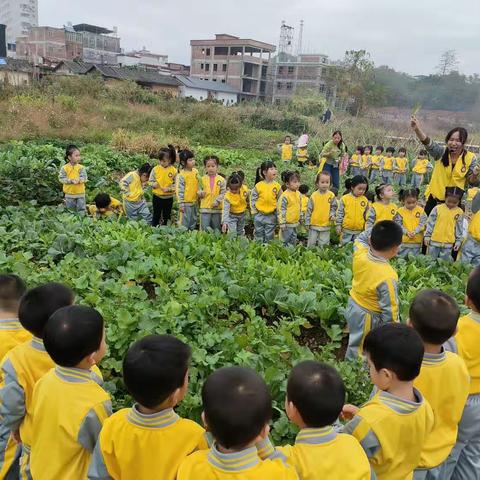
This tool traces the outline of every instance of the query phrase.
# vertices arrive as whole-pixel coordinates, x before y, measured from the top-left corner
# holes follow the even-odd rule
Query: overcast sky
[[[168,54],[170,61],[190,64],[190,39],[212,38],[215,33],[228,33],[245,38],[252,38],[278,45],[281,20],[295,27],[297,35],[300,20],[305,19],[303,51],[324,53],[335,59],[341,58],[347,49],[367,49],[377,65],[387,65],[412,74],[427,74],[433,72],[443,51],[454,48],[458,54],[460,71],[467,74],[480,73],[480,0],[404,0],[400,2],[391,0],[170,0],[83,0],[76,2],[69,0],[39,0],[40,25],[60,26],[70,21],[74,23],[88,23],[108,27],[117,26],[122,47],[127,50],[144,46],[156,53]]]

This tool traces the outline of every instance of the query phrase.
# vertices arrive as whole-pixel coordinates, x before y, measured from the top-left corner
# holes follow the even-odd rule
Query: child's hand
[[[336,227],[336,231],[337,235],[340,235],[342,232],[342,228],[340,227]]]
[[[206,195],[204,191],[199,191],[197,195],[199,197],[197,198],[203,199],[205,196]]]
[[[473,175],[477,176],[478,175],[480,174],[480,165],[477,164],[474,168],[473,171]]]
[[[430,240],[431,242],[430,238],[425,238],[424,240],[424,244],[427,246],[431,245],[430,244]]]
[[[151,185],[152,188],[154,189],[158,189],[159,187],[159,184],[157,182],[153,182]],[[165,190],[164,188],[160,188],[162,191],[166,191]]]
[[[285,224],[281,224],[280,227],[281,230],[285,230],[286,229],[286,225]]]
[[[72,182],[74,184],[79,184],[80,182],[80,180],[78,179],[73,179]]]
[[[359,408],[351,404],[345,404],[340,415],[340,418],[344,420],[349,420],[353,418],[359,410]]]
[[[407,235],[409,238],[414,238],[415,236],[414,232],[408,232]]]
[[[185,213],[185,207],[182,205],[180,205],[179,208],[179,212],[183,213],[181,214]]]
[[[16,431],[11,433],[12,437],[17,444],[22,444],[22,442],[19,430]]]
[[[460,245],[455,244],[453,248],[453,251],[458,252],[460,248]]]
[[[222,227],[222,233],[226,234],[228,231],[228,226],[227,224],[223,224]]]

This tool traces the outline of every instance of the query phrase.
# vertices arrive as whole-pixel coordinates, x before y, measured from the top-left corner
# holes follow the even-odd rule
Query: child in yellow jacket
[[[226,185],[225,178],[218,174],[219,158],[214,155],[204,158],[204,165],[206,173],[201,180],[201,188],[199,192],[200,204],[200,216],[201,214],[200,227],[202,231],[211,230],[220,232],[222,227],[221,216],[223,200],[226,190]]]
[[[88,206],[88,212],[92,217],[97,218],[110,217],[114,215],[120,216],[124,215],[124,209],[122,203],[117,199],[113,197],[106,193],[98,193],[94,199],[94,204]]]
[[[81,157],[79,149],[74,145],[69,145],[66,150],[65,156],[66,164],[61,167],[59,175],[59,180],[63,185],[63,190],[65,198],[65,202],[66,208],[76,211],[83,215],[86,213],[85,186],[88,179],[85,167],[80,164]]]
[[[371,163],[370,178],[369,176],[370,183],[373,183],[380,179],[380,173],[381,173],[380,169],[383,161],[383,157],[384,147],[380,145],[376,147],[375,154],[371,158]]]
[[[119,182],[123,198],[125,212],[128,219],[135,220],[143,220],[150,224],[152,221],[152,216],[144,196],[144,186],[147,185],[152,168],[149,163],[145,163],[137,170],[129,172]]]
[[[177,176],[176,194],[179,212],[178,222],[179,226],[186,228],[188,230],[193,230],[196,228],[198,212],[198,201],[199,187],[200,183],[198,177],[198,172],[195,166],[195,157],[193,152],[189,150],[181,150],[178,155],[181,169]]]
[[[394,178],[394,182],[396,185],[403,186],[407,185],[407,178],[409,165],[407,155],[406,149],[402,147],[398,151],[398,156],[394,159],[393,164]]]
[[[278,150],[280,154],[281,158],[282,161],[286,163],[290,162],[293,158],[293,147],[291,136],[287,135],[286,137],[285,135],[284,141],[282,144],[278,145]]]
[[[248,208],[249,196],[249,191],[248,186],[244,184],[244,174],[241,170],[232,173],[228,179],[227,184],[227,190],[223,199],[222,218],[222,232],[231,234],[235,236],[244,236],[245,232],[246,212]]]
[[[427,151],[423,149],[419,151],[418,156],[414,162],[412,169],[411,185],[415,188],[416,187],[418,188],[422,186],[424,182],[424,178],[428,171],[434,169],[430,161],[429,162]]]
[[[361,175],[361,167],[362,157],[364,153],[364,147],[362,146],[357,146],[354,155],[353,153],[350,159],[350,176],[353,177],[358,176],[356,175]]]
[[[280,237],[285,245],[295,245],[297,241],[297,228],[299,225],[302,214],[301,210],[302,206],[302,196],[298,189],[300,185],[300,175],[296,172],[285,172],[285,181],[287,189],[281,194],[278,203],[278,221],[280,228]]]
[[[395,148],[393,147],[388,147],[385,152],[385,154],[382,158],[382,162],[380,167],[382,183],[387,184],[391,184],[393,180],[393,171],[394,165],[393,167]]]
[[[391,184],[380,184],[375,189],[375,193],[377,200],[370,206],[366,220],[366,232],[370,231],[373,226],[380,221],[387,220],[393,220],[397,212],[397,207],[392,201],[395,194],[394,190]]]

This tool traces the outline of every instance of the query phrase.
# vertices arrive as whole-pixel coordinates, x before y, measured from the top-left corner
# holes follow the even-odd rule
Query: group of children
[[[439,290],[421,291],[411,304],[407,324],[381,322],[365,334],[360,347],[367,360],[374,389],[370,400],[360,408],[347,404],[343,380],[333,367],[311,360],[301,362],[292,369],[286,387],[285,412],[299,431],[294,444],[274,447],[269,439],[269,425],[272,415],[272,401],[268,387],[258,373],[240,366],[227,366],[213,372],[204,382],[201,393],[203,406],[202,426],[175,413],[175,408],[187,394],[192,348],[171,335],[149,335],[133,343],[123,359],[123,381],[135,404],[112,414],[109,394],[102,388],[102,374],[98,367],[106,351],[105,326],[101,313],[90,307],[74,305],[74,293],[63,284],[49,283],[27,290],[21,278],[11,274],[0,274],[0,479],[68,480],[150,479],[175,480],[230,479],[387,480],[479,480],[480,474],[480,267],[469,276],[465,301],[471,312],[462,318],[455,300]],[[371,249],[359,247],[356,252],[380,266],[398,243],[398,224],[384,220],[372,229]]]

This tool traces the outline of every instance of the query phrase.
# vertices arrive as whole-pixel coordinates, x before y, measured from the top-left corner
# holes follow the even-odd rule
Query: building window
[[[293,74],[294,72],[294,68],[293,66],[289,66],[288,69],[288,74]]]
[[[222,71],[225,72],[227,71],[227,64],[223,64],[222,67]]]
[[[204,63],[201,63],[201,70],[204,70]]]
[[[206,63],[205,65],[205,69],[206,71],[210,71],[210,64]]]
[[[213,65],[213,71],[216,72],[217,72],[218,66],[215,62]]]
[[[225,83],[226,82],[225,79],[221,79],[221,83]]]
[[[293,83],[291,82],[287,82],[286,85],[286,89],[288,90],[292,90],[293,86]]]
[[[281,66],[279,67],[278,68],[278,74],[282,75],[284,72],[284,68],[285,67]]]
[[[277,89],[280,90],[281,90],[283,86],[281,82],[277,82]]]
[[[215,78],[213,78],[213,81],[216,82],[218,80]]]
[[[208,48],[206,50],[206,55],[209,56],[210,56],[211,52],[211,50],[212,49]]]

